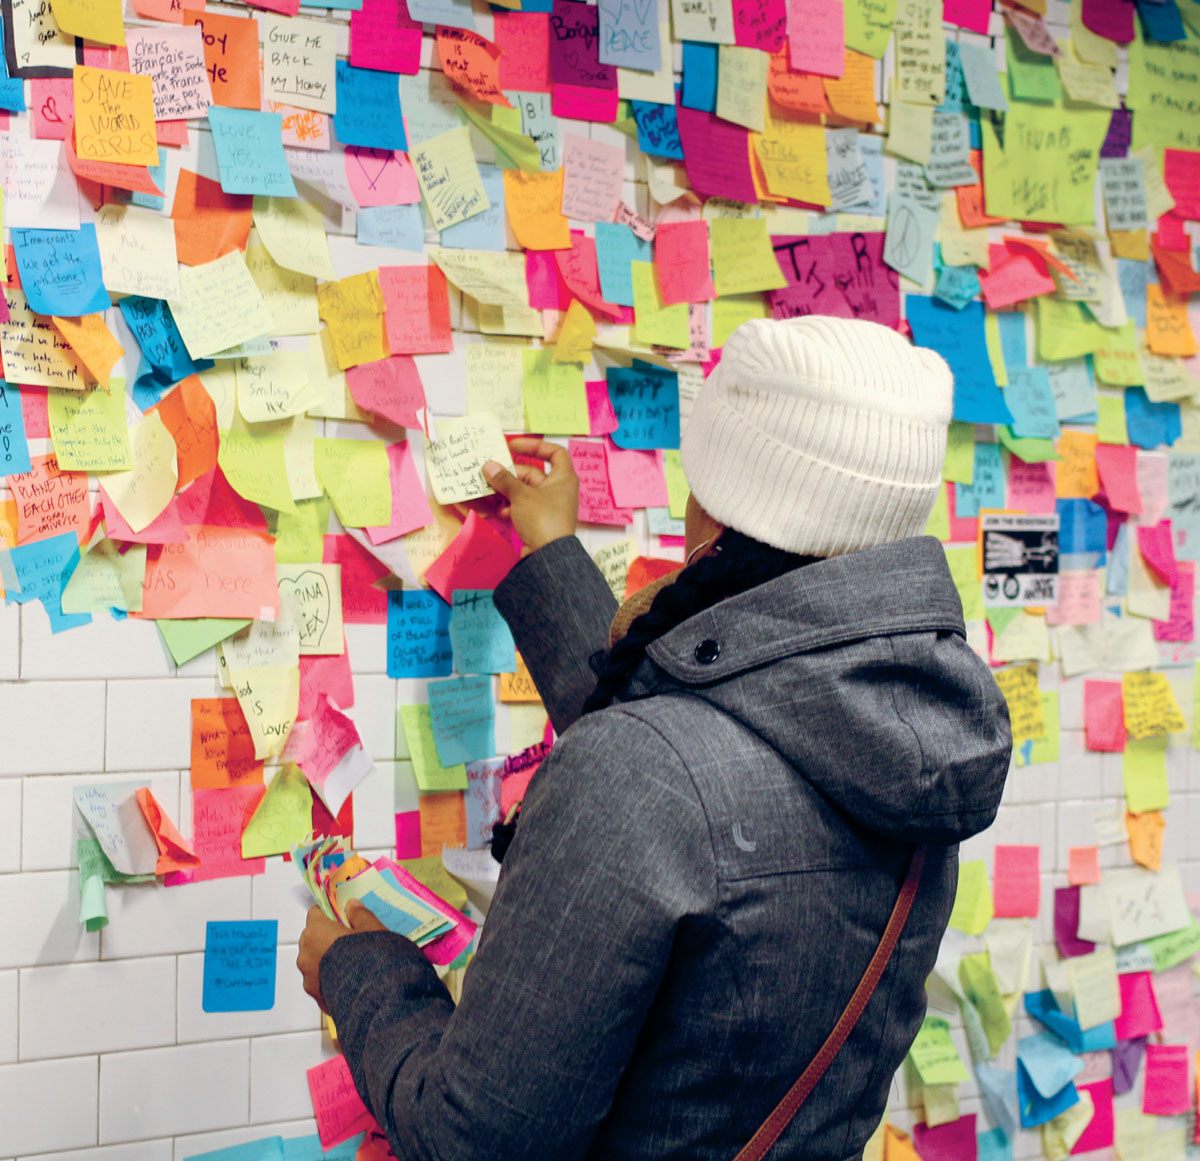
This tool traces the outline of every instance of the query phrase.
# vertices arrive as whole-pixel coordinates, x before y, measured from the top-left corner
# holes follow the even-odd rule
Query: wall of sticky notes
[[[565,444],[581,480],[580,536],[620,598],[679,562],[686,489],[677,448],[697,391],[741,321],[819,313],[880,321],[943,353],[957,379],[942,490],[927,530],[945,544],[973,648],[992,665],[1014,721],[1015,761],[996,825],[963,847],[960,887],[923,1026],[867,1154],[874,1161],[991,1161],[1075,1155],[1182,1161],[1200,1139],[1196,1121],[1200,875],[1196,567],[1200,554],[1200,3],[1191,0],[726,0],[338,0],[326,7],[154,0],[0,0],[4,283],[0,314],[0,1159],[351,1158],[373,1127],[293,965],[307,897],[286,851],[312,831],[402,863],[408,875],[480,917],[443,868],[443,849],[481,849],[554,743],[535,689],[491,596],[522,547],[477,472],[485,458],[510,459],[505,435],[534,431]]]

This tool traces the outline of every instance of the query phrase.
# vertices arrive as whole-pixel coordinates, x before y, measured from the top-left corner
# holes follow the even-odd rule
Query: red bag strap
[[[918,845],[914,850],[904,881],[881,939],[856,989],[822,1047],[800,1077],[733,1161],[762,1161],[787,1127],[839,1052],[870,1000],[894,951],[910,913],[919,885],[927,852],[925,845]]]

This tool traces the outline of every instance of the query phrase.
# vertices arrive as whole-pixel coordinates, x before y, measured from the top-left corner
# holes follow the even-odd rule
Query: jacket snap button
[[[694,654],[696,661],[702,664],[710,664],[717,660],[720,650],[717,640],[705,639],[695,647]]]

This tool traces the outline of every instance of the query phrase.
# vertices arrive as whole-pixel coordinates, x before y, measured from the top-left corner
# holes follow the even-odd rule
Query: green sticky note
[[[107,386],[99,385],[87,392],[51,387],[47,393],[47,409],[51,436],[59,468],[72,471],[102,472],[132,469],[134,465],[125,407],[125,380],[114,377]]]
[[[390,524],[392,504],[389,462],[386,445],[378,440],[330,439],[317,437],[314,441],[314,466],[317,477],[328,495],[339,519],[345,527],[379,526]]]
[[[764,294],[760,293],[720,296],[712,302],[712,348],[720,348],[737,327],[743,323],[752,319],[771,317],[771,309]]]
[[[1061,88],[1058,74],[1053,58],[1036,53],[1028,48],[1014,27],[1006,27],[1006,52],[1010,97],[1015,101],[1057,101],[1061,95]]]
[[[1045,724],[1045,735],[1041,738],[1029,740],[1029,760],[1025,760],[1025,746],[1014,748],[1013,754],[1018,766],[1057,762],[1059,758],[1060,724],[1058,691],[1040,691],[1043,717]]]
[[[950,527],[947,489],[944,483],[940,486],[923,534],[933,536],[943,542],[948,541],[950,536]]]
[[[1151,953],[1154,964],[1154,971],[1161,972],[1180,964],[1200,951],[1200,925],[1194,919],[1191,926],[1178,931],[1151,938],[1144,941],[1144,945]]]
[[[635,316],[633,331],[636,342],[647,345],[659,345],[684,350],[690,345],[687,302],[664,306],[653,263],[634,261],[629,263],[631,271]]]
[[[465,764],[443,766],[439,759],[432,724],[431,711],[427,704],[415,705],[406,705],[399,707],[401,726],[418,787],[422,791],[466,790],[467,780]]]
[[[400,864],[422,884],[452,906],[460,910],[466,907],[468,899],[464,886],[446,871],[440,854],[404,860],[400,860]]]
[[[1123,777],[1127,808],[1133,813],[1165,809],[1169,804],[1166,764],[1167,736],[1162,735],[1143,739],[1128,738],[1123,756]]]
[[[846,0],[844,7],[844,41],[847,48],[881,60],[884,55],[893,31],[895,8],[895,0]]]
[[[1133,320],[1128,320],[1124,326],[1106,329],[1107,342],[1093,353],[1093,368],[1097,379],[1107,385],[1121,387],[1144,385],[1145,378],[1140,361],[1136,324]]]
[[[250,624],[250,619],[198,618],[196,619],[158,620],[156,625],[176,664],[181,665],[199,655]]]
[[[948,1021],[928,1015],[923,1022],[909,1054],[923,1084],[954,1084],[969,1080],[967,1070],[952,1041]]]
[[[942,472],[942,480],[968,485],[973,482],[973,477],[975,442],[975,428],[973,424],[959,421],[951,421],[948,430],[946,455]]]
[[[1152,144],[1156,149],[1175,148],[1195,151],[1200,149],[1200,120],[1194,112],[1200,103],[1200,72],[1195,65],[1200,52],[1200,31],[1195,4],[1183,0],[1178,5],[1189,26],[1185,40],[1165,43],[1145,42],[1136,20],[1134,41],[1129,45],[1129,79],[1127,104],[1136,114],[1133,119],[1133,149],[1139,149]]]
[[[977,569],[978,553],[975,544],[945,549],[945,555],[955,585],[963,605],[964,621],[982,620],[985,616],[982,598],[982,587]]]
[[[284,448],[284,435],[277,433],[259,433],[232,430],[220,432],[218,462],[229,483],[237,493],[246,499],[272,509],[291,512],[296,509],[289,487]]]
[[[985,311],[985,342],[994,378],[998,386],[1003,387],[1008,385],[1007,370],[1004,362],[998,315],[992,311]]]
[[[591,430],[582,365],[573,363],[557,363],[553,362],[554,348],[547,347],[523,351],[525,417],[527,430],[556,435],[587,435]]]
[[[987,609],[986,620],[991,627],[994,635],[1001,635],[1017,617],[1024,615],[1024,611],[1021,607],[1003,608],[998,607]]]
[[[990,963],[990,953],[985,952],[964,956],[960,962],[959,971],[960,982],[968,1000],[978,1013],[993,1056],[1012,1032],[1011,1021],[1000,994],[998,984]]]
[[[1097,393],[1096,402],[1098,418],[1096,428],[1097,439],[1101,444],[1125,445],[1129,443],[1127,428],[1124,395],[1105,395]]]
[[[1008,450],[1026,463],[1036,463],[1056,461],[1061,458],[1055,448],[1054,440],[1030,437],[1016,437],[1008,425],[997,425],[998,441]]]
[[[480,104],[459,99],[459,108],[466,119],[506,155],[522,171],[536,173],[540,171],[540,155],[537,143],[531,138],[521,133],[521,115],[519,109],[507,109],[497,106]],[[502,164],[501,168],[513,168]]]
[[[980,935],[987,927],[994,913],[991,888],[985,861],[975,860],[961,863],[954,905],[949,920],[949,926],[970,935]]]
[[[1110,331],[1097,322],[1081,303],[1041,295],[1036,298],[1036,337],[1038,358],[1047,362],[1076,358],[1099,350],[1110,342]]]
[[[324,534],[328,526],[329,502],[325,496],[314,499],[297,501],[295,513],[277,513],[273,522],[273,532],[276,537],[275,552],[277,563],[283,564],[312,562],[322,560]]]
[[[99,612],[109,607],[137,613],[142,607],[147,551],[146,545],[120,544],[114,540],[105,539],[98,542],[85,552],[63,590],[61,598],[62,610],[65,614]]]
[[[786,279],[775,256],[765,218],[716,218],[710,224],[710,244],[714,286],[718,296],[748,294],[786,287]]]
[[[243,859],[286,853],[296,844],[303,842],[312,829],[312,815],[313,795],[309,784],[300,768],[292,762],[280,767],[243,831],[241,851]]]
[[[680,450],[667,448],[664,452],[664,471],[668,494],[669,514],[674,519],[685,519],[687,502],[690,491],[682,467]]]

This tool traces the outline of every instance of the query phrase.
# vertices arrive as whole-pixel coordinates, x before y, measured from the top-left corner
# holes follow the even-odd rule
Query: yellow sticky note
[[[743,294],[783,288],[786,280],[775,257],[765,221],[760,218],[717,218],[710,223],[710,242],[714,282],[718,296]]]
[[[120,0],[52,0],[51,7],[55,21],[63,33],[109,45],[122,46],[126,44],[121,4]]]
[[[421,791],[443,791],[467,789],[467,780],[465,764],[444,766],[439,759],[434,737],[430,707],[426,705],[403,705],[399,707],[401,728],[418,786]]]
[[[1134,862],[1156,872],[1161,869],[1163,839],[1166,823],[1161,810],[1151,810],[1140,814],[1126,812],[1125,823],[1129,840],[1130,854]]]
[[[992,311],[985,311],[985,342],[989,360],[997,385],[1003,387],[1009,385],[1006,366],[1004,362],[998,315]]]
[[[626,538],[601,548],[593,554],[593,559],[617,600],[624,601],[626,584],[629,567],[637,553],[636,541],[632,538]]]
[[[314,466],[318,477],[330,498],[339,519],[347,527],[379,526],[390,524],[392,504],[389,463],[386,446],[378,440],[316,439],[314,443]]]
[[[943,480],[970,485],[973,481],[975,434],[974,424],[951,420],[948,428],[946,453],[942,473]]]
[[[15,287],[5,286],[3,290],[9,315],[9,322],[0,322],[0,346],[5,372],[9,380],[16,383],[60,387],[81,391],[87,388],[85,373],[68,344],[45,317],[36,315],[30,310],[23,292]]]
[[[1018,766],[1050,763],[1059,761],[1060,725],[1059,700],[1058,690],[1042,691],[1041,696],[1043,715],[1045,726],[1045,737],[1029,742],[1029,758],[1026,762],[1024,748],[1014,751],[1014,758]],[[1040,621],[1044,624],[1044,618],[1036,618]]]
[[[234,362],[238,411],[249,424],[276,421],[301,414],[319,401],[308,380],[308,360],[306,352],[295,350],[278,350],[266,355],[248,357]]]
[[[529,303],[524,254],[518,253],[452,249],[431,247],[427,253],[451,283],[483,305],[529,309]]]
[[[62,337],[70,346],[75,356],[90,378],[100,384],[106,384],[116,363],[125,351],[109,329],[101,312],[77,317],[50,316],[52,323]]]
[[[520,339],[498,339],[493,341],[467,344],[465,348],[467,411],[487,410],[495,415],[503,429],[509,431],[525,431],[524,384],[524,352],[529,348],[528,343]]]
[[[134,466],[129,469],[106,475],[103,484],[106,492],[132,530],[138,533],[160,515],[173,496],[178,482],[177,445],[156,411],[147,413],[129,434]]]
[[[285,666],[264,666],[230,671],[230,680],[254,742],[256,760],[281,754],[294,723],[299,701],[299,671],[297,667]]]
[[[582,366],[572,363],[554,363],[552,348],[527,349],[523,352],[525,421],[525,430],[560,435],[586,435],[591,431]]]
[[[664,471],[668,494],[669,514],[674,519],[684,520],[690,490],[681,464],[681,453],[676,449],[666,449],[664,453]]]
[[[66,389],[49,388],[47,402],[51,436],[59,467],[63,470],[97,472],[118,471],[134,467],[125,410],[125,382],[118,379],[110,381],[107,387],[97,387],[91,391],[82,393]]]
[[[921,106],[893,99],[888,107],[888,134],[885,146],[886,153],[924,165],[930,160],[932,142],[932,116],[935,109],[931,106]]]
[[[559,330],[554,349],[553,361],[557,363],[565,362],[586,364],[590,360],[593,343],[597,333],[595,321],[589,311],[578,298],[573,297]]]
[[[310,785],[299,767],[293,763],[288,763],[279,768],[244,831],[242,837],[242,858],[249,858],[281,854],[289,851],[294,844],[302,842],[312,829],[312,793]]]
[[[315,277],[287,269],[275,262],[265,246],[255,241],[257,234],[253,231],[245,255],[245,262],[272,319],[272,324],[267,333],[273,336],[314,335],[320,325],[317,303]]]
[[[963,228],[959,213],[956,195],[951,191],[942,195],[939,235],[943,264],[953,266],[973,265],[986,268],[989,264],[988,237],[988,227]]]
[[[1009,666],[994,673],[994,677],[1008,704],[1014,744],[1019,744],[1027,740],[1045,738],[1046,726],[1038,682],[1038,668],[1036,662],[1022,665]]]
[[[1167,739],[1164,735],[1142,739],[1129,738],[1122,756],[1122,767],[1126,804],[1129,811],[1135,814],[1164,809],[1169,805],[1169,795],[1166,767],[1166,751]]]
[[[932,508],[924,531],[925,535],[933,536],[944,543],[949,540],[951,531],[949,516],[948,496],[946,486],[943,482],[939,489]]]
[[[792,199],[824,206],[831,206],[832,198],[828,183],[825,135],[823,126],[817,123],[768,116],[764,134],[751,138],[769,193],[775,197]]]
[[[973,860],[961,863],[955,900],[949,921],[950,926],[969,935],[980,935],[986,929],[994,914],[992,895],[985,860]]]
[[[489,461],[497,461],[511,473],[514,469],[511,455],[496,417],[487,412],[476,412],[463,417],[441,418],[436,423],[436,442],[426,440],[424,458],[426,474],[438,502],[444,505],[469,501],[494,494],[482,475],[482,465]]]
[[[487,210],[491,206],[471,147],[469,127],[461,126],[424,141],[411,150],[410,155],[424,199],[436,229],[441,230]]]
[[[1121,1006],[1115,956],[1111,948],[1104,948],[1089,955],[1069,959],[1069,976],[1076,1009],[1076,1016],[1082,1028],[1086,1030],[1115,1019],[1119,1015]]]
[[[1124,401],[1123,395],[1119,396],[1098,394],[1096,398],[1098,420],[1096,426],[1096,434],[1098,442],[1113,445],[1127,445],[1129,441],[1127,431]]]
[[[102,538],[86,550],[63,590],[61,603],[64,614],[101,612],[114,607],[129,612],[140,612],[142,605],[147,549],[145,545],[127,544]]]
[[[974,545],[946,549],[945,554],[952,577],[963,605],[964,621],[982,620],[985,614],[982,598],[982,587],[978,569],[978,552]]]
[[[1158,672],[1127,672],[1122,678],[1125,726],[1131,738],[1144,739],[1171,732],[1179,732],[1186,729],[1186,723],[1166,675]]]
[[[319,284],[317,288],[318,312],[329,329],[338,368],[342,370],[367,362],[377,361],[388,356],[383,317],[385,305],[376,269],[365,273]]]
[[[728,338],[743,322],[759,318],[767,318],[771,316],[771,309],[764,294],[760,293],[728,295],[715,299],[712,304],[712,347],[717,348],[722,347]]]
[[[288,484],[283,435],[275,432],[259,434],[250,431],[221,431],[218,455],[218,462],[232,488],[247,500],[277,510],[290,513],[295,512],[295,505]]]
[[[1107,342],[1093,353],[1093,367],[1097,379],[1106,384],[1119,387],[1138,386],[1144,384],[1144,377],[1140,363],[1138,338],[1134,321],[1130,320],[1122,326],[1109,329]]]
[[[263,244],[279,266],[325,280],[333,280],[335,275],[321,209],[314,203],[302,198],[255,196],[253,204],[253,221]]]
[[[150,77],[112,70],[76,65],[73,70],[76,149],[79,160],[150,166],[158,165],[158,147],[152,81]]]
[[[171,312],[190,355],[195,359],[208,357],[233,348],[253,338],[266,335],[272,326],[272,317],[240,251],[234,250],[211,262],[197,266],[179,266],[180,298],[170,304]]]
[[[689,345],[688,304],[683,303],[667,306],[663,303],[653,263],[635,261],[630,263],[632,278],[635,316],[634,337],[640,343],[686,349]]]
[[[767,53],[755,48],[741,47],[730,44],[720,44],[718,55],[716,113],[718,117],[760,132],[764,131],[767,100],[767,81],[770,58]]]

